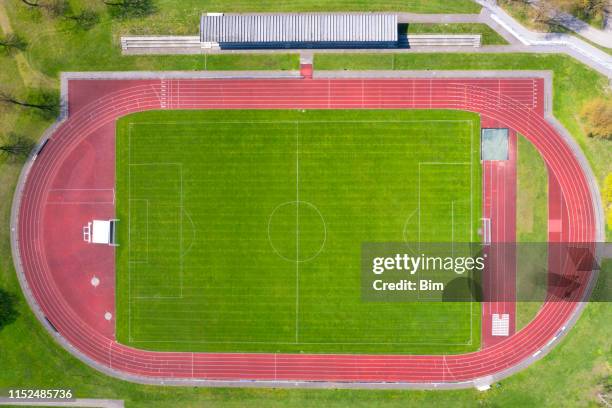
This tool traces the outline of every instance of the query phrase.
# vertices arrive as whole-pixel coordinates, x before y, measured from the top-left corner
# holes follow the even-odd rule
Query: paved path
[[[26,406],[63,407],[80,407],[103,408],[123,408],[125,403],[121,400],[99,399],[84,399],[62,400],[18,400],[6,398],[0,398],[0,406],[6,405],[9,406]]]

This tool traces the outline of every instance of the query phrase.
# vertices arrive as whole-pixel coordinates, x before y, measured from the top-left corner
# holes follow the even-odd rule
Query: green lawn
[[[486,24],[472,23],[450,23],[446,24],[422,23],[412,23],[408,25],[408,34],[481,34],[481,43],[484,45],[503,45],[508,43],[504,38]]]
[[[517,242],[537,242],[541,243],[547,241],[548,201],[548,178],[546,164],[537,150],[524,136],[518,135],[517,139],[518,143],[517,168]]]
[[[548,199],[547,170],[544,161],[533,145],[521,135],[517,136],[517,220],[516,230],[518,243],[542,243],[547,242]],[[516,327],[517,331],[523,328],[533,319],[540,309],[542,302],[530,301],[524,299],[516,303]],[[518,279],[521,279],[521,271],[517,270]],[[519,245],[519,254],[523,247]]]
[[[218,111],[147,112],[124,117],[118,122],[117,211],[120,220],[118,258],[118,339],[139,348],[194,351],[235,351],[419,353],[462,352],[479,348],[479,305],[467,303],[398,303],[362,302],[360,290],[361,246],[362,242],[445,241],[469,242],[475,239],[480,217],[479,117],[472,113],[452,111]]]

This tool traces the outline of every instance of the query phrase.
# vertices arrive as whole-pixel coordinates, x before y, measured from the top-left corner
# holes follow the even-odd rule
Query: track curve
[[[534,320],[520,332],[486,349],[462,355],[353,355],[153,352],[135,349],[117,343],[86,323],[65,300],[54,279],[43,242],[44,219],[43,211],[53,178],[72,150],[86,137],[104,125],[112,124],[118,117],[134,112],[156,109],[454,109],[475,112],[502,123],[527,137],[538,150],[560,184],[568,216],[566,238],[567,242],[594,242],[596,238],[596,211],[588,181],[578,160],[562,137],[530,100],[500,91],[500,80],[428,79],[238,80],[200,80],[176,80],[177,95],[162,96],[162,81],[153,81],[140,85],[130,85],[100,97],[80,109],[55,128],[45,152],[28,167],[24,186],[18,197],[16,227],[19,261],[16,268],[23,274],[22,284],[36,306],[78,356],[105,372],[127,379],[144,382],[195,380],[216,381],[251,381],[299,383],[309,381],[375,383],[448,384],[466,384],[484,377],[510,372],[522,366],[558,337],[580,309],[580,293],[565,301],[547,301]],[[526,79],[506,79],[505,85],[521,87]],[[586,284],[592,279],[592,274],[584,277]]]

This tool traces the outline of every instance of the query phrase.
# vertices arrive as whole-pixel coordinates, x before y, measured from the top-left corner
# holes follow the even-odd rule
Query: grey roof
[[[287,14],[269,15],[265,14],[208,16],[203,14],[201,18],[200,35],[202,42],[262,43],[279,42],[393,42],[398,40],[397,23],[397,15],[389,14],[369,14]]]

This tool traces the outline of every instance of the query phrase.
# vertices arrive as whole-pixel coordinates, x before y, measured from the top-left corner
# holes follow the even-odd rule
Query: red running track
[[[153,109],[342,109],[407,109],[424,108],[457,109],[481,113],[482,117],[504,124],[526,136],[540,152],[559,185],[559,197],[565,210],[564,235],[573,242],[594,242],[596,220],[588,184],[580,165],[563,139],[543,117],[542,98],[543,81],[539,79],[513,79],[318,79],[214,80],[72,81],[71,89],[81,88],[82,92],[70,101],[71,115],[55,129],[43,153],[34,162],[26,179],[18,215],[19,252],[28,289],[42,312],[71,346],[106,370],[133,378],[236,380],[446,383],[468,381],[506,371],[529,359],[560,333],[576,311],[581,294],[576,292],[567,295],[565,301],[547,301],[538,315],[527,327],[514,335],[479,351],[461,355],[343,355],[152,352],[135,349],[116,343],[113,336],[82,318],[82,309],[73,306],[63,294],[61,268],[70,267],[68,258],[62,266],[57,260],[61,250],[45,240],[45,233],[55,222],[45,214],[46,202],[60,169],[82,143],[94,143],[91,136],[105,128],[112,127],[118,117],[135,112]],[[109,176],[90,171],[88,177],[103,178]],[[113,264],[112,254],[99,254]],[[77,173],[65,177],[84,177]]]
[[[489,232],[492,243],[501,245],[488,246],[486,253],[489,258],[490,267],[483,276],[483,299],[488,300],[482,303],[482,316],[481,331],[482,347],[485,348],[504,340],[506,336],[493,335],[492,330],[494,314],[500,316],[507,314],[509,318],[508,335],[513,335],[516,327],[516,252],[514,244],[516,239],[517,141],[517,136],[514,130],[510,129],[508,136],[508,159],[500,161],[482,161],[483,199],[483,218],[490,220],[490,228]],[[490,127],[503,127],[498,123],[484,120],[480,123],[483,128]]]

